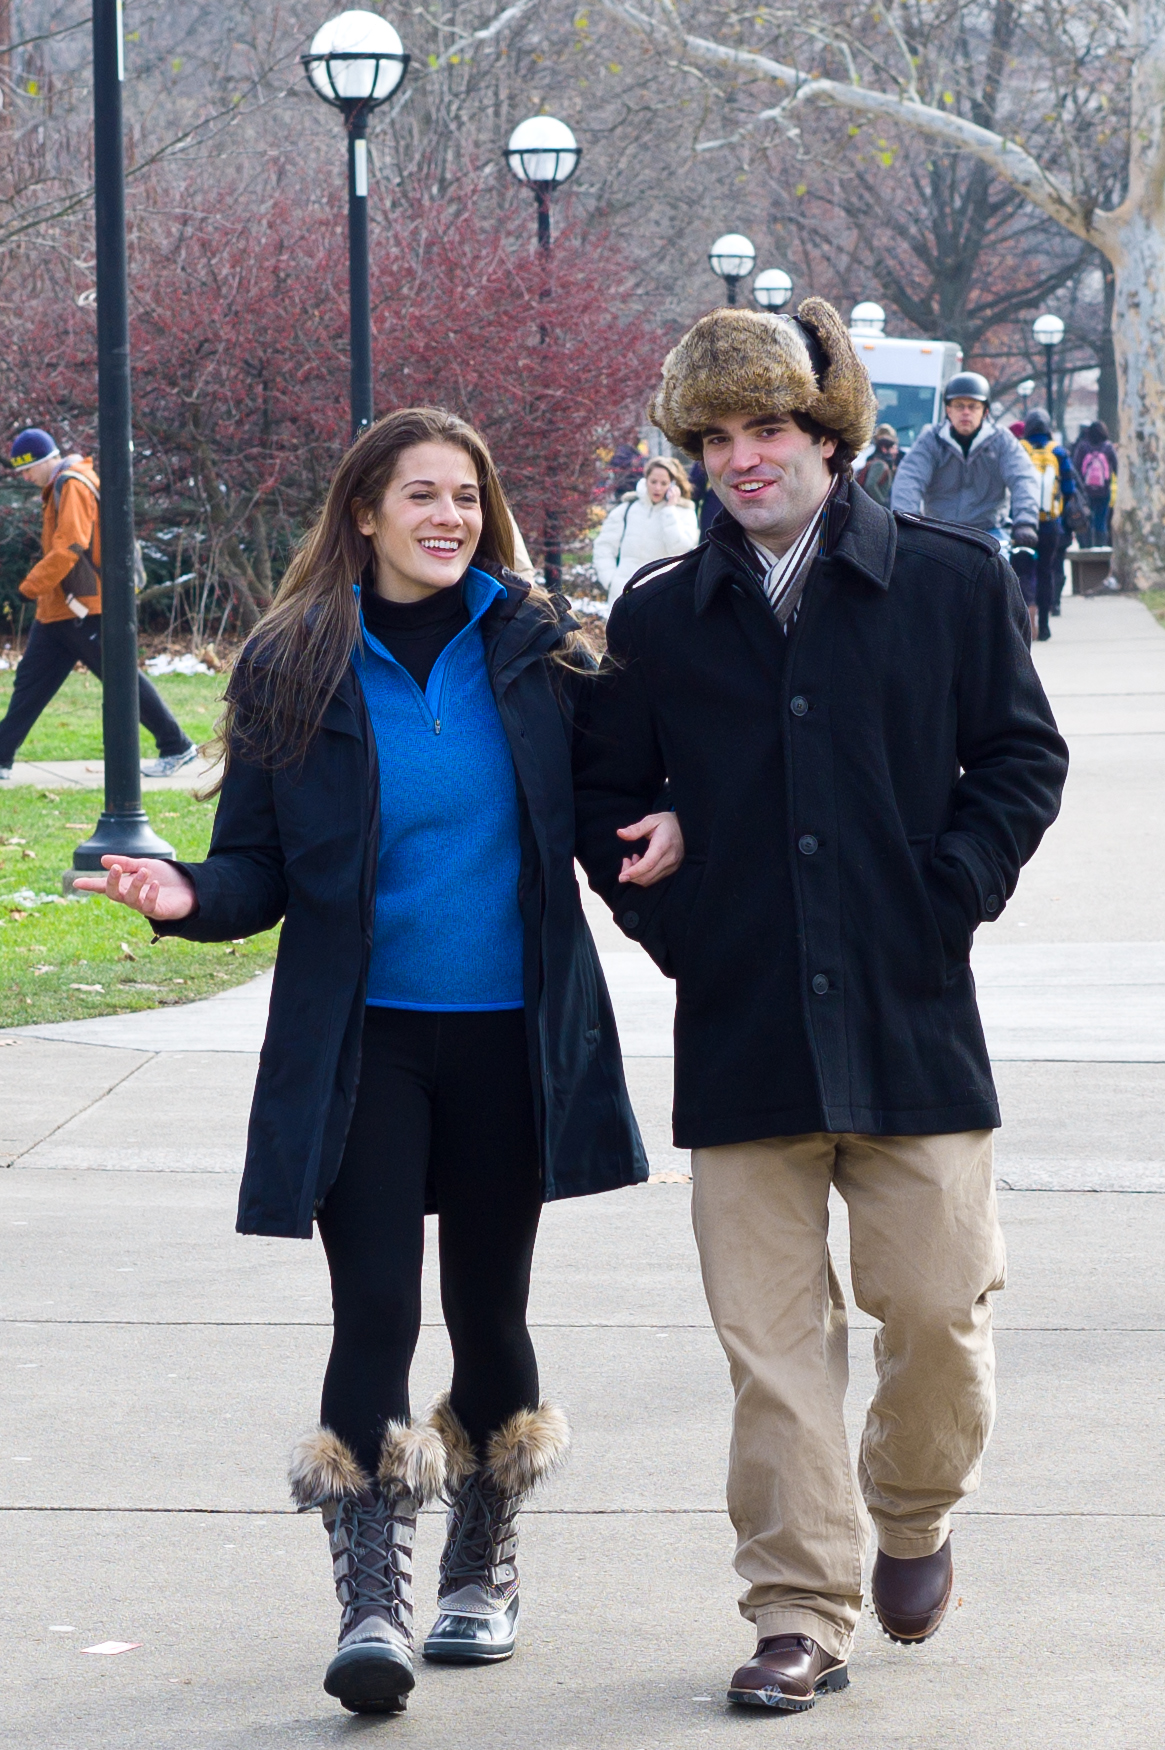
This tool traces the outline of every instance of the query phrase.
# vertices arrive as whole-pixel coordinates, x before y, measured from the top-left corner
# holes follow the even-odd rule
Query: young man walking
[[[706,1291],[736,1392],[727,1494],[756,1652],[730,1679],[731,1701],[792,1711],[847,1683],[847,1656],[859,1614],[870,1519],[877,1534],[872,1603],[892,1640],[918,1642],[937,1630],[952,1590],[950,1512],[976,1485],[994,1407],[990,1298],[1005,1276],[992,1173],[992,1130],[1000,1120],[968,961],[974,928],[999,916],[1059,805],[1067,754],[1030,659],[1028,621],[1015,580],[990,536],[936,526],[877,506],[850,479],[851,458],[868,441],[876,410],[868,379],[836,311],[811,298],[793,319],[727,309],[701,319],[668,357],[650,415],[674,445],[701,459],[724,509],[703,545],[632,580],[610,615],[609,650],[578,753],[579,857],[620,924],[677,983],[674,1140],[693,1151],[693,1214]],[[847,1375],[846,1310],[827,1245],[830,1188],[848,1203],[854,1298],[878,1322],[878,1379],[854,1476],[841,1414]],[[666,783],[685,835],[687,860],[671,880],[630,895],[607,848],[620,824],[653,808]]]
[[[18,665],[7,712],[0,724],[0,779],[9,778],[18,749],[78,661],[101,679],[101,561],[98,505],[100,484],[90,458],[74,454],[63,457],[52,435],[38,428],[29,428],[18,434],[11,447],[9,469],[43,493],[42,557],[19,586],[21,594],[36,601],[36,616],[25,651]],[[142,768],[146,776],[167,777],[196,758],[197,750],[145,675],[139,674],[140,719],[158,744],[158,758]]]

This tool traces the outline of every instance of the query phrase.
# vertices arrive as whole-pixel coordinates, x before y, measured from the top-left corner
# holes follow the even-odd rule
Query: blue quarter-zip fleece
[[[373,1005],[435,1011],[515,1009],[523,1006],[523,932],[517,893],[520,860],[518,800],[513,765],[486,667],[480,619],[503,586],[471,567],[462,584],[470,621],[437,657],[424,692],[368,629],[354,659],[374,729],[380,770],[381,823],[374,937],[366,1001]]]

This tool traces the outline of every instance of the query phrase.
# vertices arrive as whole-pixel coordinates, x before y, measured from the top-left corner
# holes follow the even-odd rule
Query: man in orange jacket
[[[21,594],[36,601],[36,618],[23,656],[18,666],[8,710],[0,726],[0,779],[9,778],[17,750],[78,661],[101,678],[101,563],[99,513],[99,481],[90,459],[74,454],[62,456],[52,436],[39,428],[27,428],[13,440],[8,467],[43,492],[42,557],[19,586]],[[139,708],[141,721],[157,741],[158,758],[142,768],[145,776],[167,777],[195,758],[197,750],[149,680],[139,672]]]

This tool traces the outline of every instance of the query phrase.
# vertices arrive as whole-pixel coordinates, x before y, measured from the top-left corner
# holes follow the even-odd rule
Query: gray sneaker
[[[167,778],[193,761],[198,757],[198,747],[191,742],[185,749],[175,754],[157,758],[152,761],[143,763],[141,769],[143,776],[149,778]]]
[[[10,779],[12,775],[12,766],[0,766],[0,780]]]

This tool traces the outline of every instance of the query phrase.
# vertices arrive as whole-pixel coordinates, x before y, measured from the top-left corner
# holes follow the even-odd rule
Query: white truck
[[[867,369],[877,396],[879,423],[889,423],[897,429],[899,445],[903,452],[913,444],[926,424],[941,422],[943,417],[942,388],[951,377],[962,369],[963,352],[953,343],[919,339],[892,338],[881,334],[862,332],[856,322],[850,336],[857,352]]]

